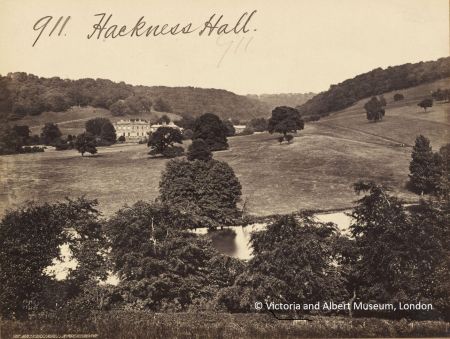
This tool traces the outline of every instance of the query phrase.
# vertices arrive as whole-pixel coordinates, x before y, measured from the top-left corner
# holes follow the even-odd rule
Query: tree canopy
[[[268,129],[269,133],[282,133],[285,137],[287,133],[294,133],[304,128],[304,122],[301,118],[300,113],[294,108],[289,107],[285,106],[280,106],[282,107],[277,107],[272,111],[272,115],[268,123]]]
[[[152,133],[149,138],[148,145],[151,149],[149,153],[151,155],[155,155],[160,154],[166,157],[172,157],[180,155],[183,153],[183,148],[173,145],[177,143],[182,145],[183,139],[182,133],[178,129],[164,126],[162,126]]]
[[[76,137],[75,144],[74,142],[75,147],[82,156],[84,156],[84,153],[88,153],[95,154],[97,153],[97,147],[96,149],[97,144],[95,138],[91,133],[85,132],[81,134],[80,134]]]
[[[217,115],[210,113],[206,113],[196,119],[194,126],[193,133],[193,140],[198,139],[203,139],[206,143],[211,151],[215,151],[228,149],[227,136],[227,129],[226,127]]]
[[[385,114],[385,110],[383,107],[385,106],[378,98],[374,96],[364,105],[364,107],[366,111],[366,115],[368,120],[376,122],[377,121],[382,120]],[[385,104],[385,99],[384,102]]]

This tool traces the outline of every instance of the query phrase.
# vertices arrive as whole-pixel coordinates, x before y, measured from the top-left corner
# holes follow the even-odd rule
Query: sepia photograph
[[[0,0],[0,339],[27,338],[169,339],[174,338],[450,338],[450,4],[448,0],[117,0]]]

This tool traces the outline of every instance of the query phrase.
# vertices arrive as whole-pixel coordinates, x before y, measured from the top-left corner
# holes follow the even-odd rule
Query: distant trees
[[[97,147],[96,149],[97,144],[96,141],[95,136],[88,132],[84,132],[84,133],[78,135],[76,138],[74,145],[78,152],[84,157],[84,153],[88,153],[95,154],[97,153]]]
[[[426,113],[427,108],[429,108],[433,106],[433,100],[429,98],[425,98],[427,99],[424,99],[417,104],[419,107],[423,108]]]
[[[373,96],[364,106],[364,107],[366,111],[366,115],[368,120],[376,122],[377,121],[382,120],[385,114],[385,110],[383,105],[381,101],[375,96]]]
[[[193,130],[195,125],[195,120],[196,120],[192,115],[186,114],[182,114],[182,118],[179,120],[174,122],[176,125],[184,129],[184,130],[188,129]]]
[[[304,122],[301,118],[300,113],[295,109],[290,107],[284,106],[276,107],[272,112],[272,116],[268,122],[268,130],[271,134],[275,132],[283,134],[283,138],[287,140],[285,135],[290,132],[295,133],[299,130],[304,129]]]
[[[384,99],[384,95],[380,95],[379,97],[379,101],[382,107],[386,107],[387,106],[387,102],[385,98]]]
[[[55,143],[59,138],[61,138],[62,134],[57,125],[57,124],[53,123],[49,122],[51,123],[46,123],[42,129],[41,136],[41,140],[43,144],[47,145],[51,145]]]
[[[203,139],[206,143],[211,151],[215,151],[228,149],[227,136],[227,129],[219,117],[214,114],[210,113],[206,113],[196,119],[194,126],[193,135],[193,140],[198,139]]]
[[[227,163],[214,160],[206,161],[198,161],[172,160],[167,163],[166,168],[162,175],[160,183],[160,198],[162,202],[181,209],[181,210],[191,212],[200,217],[199,222],[206,226],[232,225],[240,215],[237,204],[241,196],[241,185],[233,170]]]
[[[404,95],[400,93],[395,93],[393,97],[394,101],[399,101],[404,100]]]
[[[94,118],[89,120],[85,124],[86,132],[87,132],[98,138],[103,142],[108,145],[112,144],[116,142],[116,132],[112,124],[109,119],[105,118]]]
[[[200,160],[204,161],[208,161],[212,159],[212,153],[209,148],[205,141],[202,139],[195,139],[189,147],[188,146],[187,158],[189,161]]]
[[[268,121],[264,118],[252,118],[246,126],[251,128],[256,132],[263,132],[267,130],[268,128]]]
[[[179,146],[175,146],[174,144],[182,144],[183,140],[183,137],[181,133],[178,129],[169,127],[162,126],[150,135],[147,146],[152,148],[148,154],[153,155],[161,154],[162,156],[172,158],[181,155],[183,152],[183,148]]]
[[[171,112],[172,110],[172,109],[169,103],[161,98],[158,98],[155,102],[153,106],[154,109],[159,112]]]
[[[23,144],[21,136],[18,134],[16,130],[7,125],[3,125],[5,126],[0,126],[0,155],[4,155],[20,153]]]
[[[317,114],[321,116],[326,116],[331,112],[340,110],[351,106],[359,100],[379,94],[416,86],[421,84],[450,76],[450,58],[448,57],[435,61],[415,63],[414,65],[410,63],[393,67],[388,67],[387,69],[377,68],[369,72],[358,75],[351,79],[348,79],[336,85],[331,85],[330,89],[315,96],[304,104],[297,107],[303,116]]]
[[[412,159],[409,166],[410,171],[409,178],[410,178],[409,187],[412,191],[418,194],[426,194],[435,191],[439,178],[439,162],[438,155],[433,154],[429,139],[420,134],[416,139],[411,156]]]
[[[158,117],[157,124],[169,124],[171,120],[170,119],[165,113],[164,115],[162,115],[159,119]]]
[[[432,98],[437,101],[449,101],[450,97],[450,89],[445,89],[443,90],[439,88],[439,89],[433,92],[432,93]]]
[[[224,120],[223,123],[226,129],[226,136],[229,137],[234,136],[236,132],[235,127],[234,129],[233,123],[229,120]]]

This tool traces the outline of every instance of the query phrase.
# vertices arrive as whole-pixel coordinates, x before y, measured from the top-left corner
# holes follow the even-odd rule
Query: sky
[[[376,68],[438,59],[449,55],[449,0],[221,0],[183,0],[101,1],[78,0],[0,0],[0,74],[5,75],[10,72],[21,71],[45,77],[58,76],[62,78],[103,78],[139,85],[188,86],[225,89],[241,94],[320,92],[339,82]],[[128,32],[143,15],[146,26],[167,24],[171,27],[179,22],[183,27],[189,23],[197,30],[189,34],[131,37],[88,39],[100,17],[95,14],[113,15],[108,25],[127,26]],[[246,26],[246,33],[217,34],[217,28],[210,36],[197,34],[213,14],[223,15],[220,24],[228,24],[227,30],[233,28],[242,14],[248,13],[240,25],[256,10]],[[51,15],[47,27],[37,21]],[[70,17],[59,37],[57,33],[68,16]],[[49,35],[61,15],[63,18],[50,37]],[[42,34],[34,46],[32,46],[41,30]]]

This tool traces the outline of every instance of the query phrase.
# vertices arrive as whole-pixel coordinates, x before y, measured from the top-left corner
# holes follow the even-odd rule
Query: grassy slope
[[[392,186],[397,194],[410,201],[418,198],[404,189],[407,180],[411,148],[407,146],[413,143],[417,134],[422,133],[430,138],[435,149],[449,141],[450,115],[450,104],[437,103],[425,114],[416,103],[431,90],[440,87],[450,87],[449,79],[410,89],[401,91],[406,96],[404,101],[392,104],[392,94],[385,94],[388,104],[385,120],[378,123],[369,123],[362,108],[364,100],[347,109],[315,123],[311,123],[296,137],[291,145],[279,145],[275,136],[266,133],[230,138],[230,150],[215,153],[214,158],[226,161],[233,167],[243,186],[243,198],[248,199],[249,212],[260,215],[291,212],[300,209],[336,209],[349,207],[356,198],[350,185],[360,179],[372,179]],[[160,174],[168,160],[148,158],[146,145],[117,145],[107,148],[99,148],[99,156],[82,158],[76,151],[52,152],[7,156],[0,157],[1,184],[0,215],[7,208],[29,199],[48,201],[85,194],[90,197],[99,199],[101,210],[106,214],[111,214],[126,203],[131,204],[138,200],[152,200],[157,197]]]

